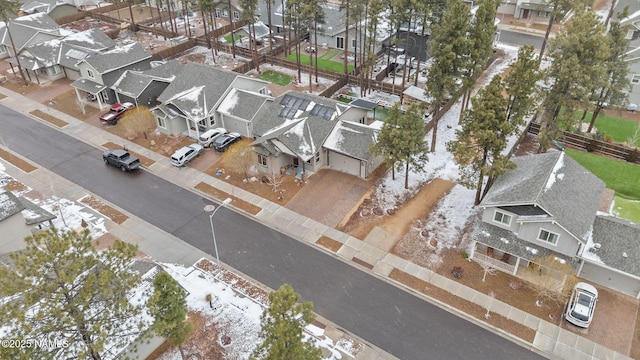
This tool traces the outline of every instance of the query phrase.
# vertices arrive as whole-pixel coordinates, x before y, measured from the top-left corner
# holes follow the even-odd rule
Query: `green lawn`
[[[319,57],[318,60],[318,68],[333,72],[342,73],[344,69],[344,65],[342,62],[338,62],[326,59]],[[305,65],[309,65],[309,53],[305,53],[301,55],[301,63]],[[287,60],[295,62],[296,60],[296,53],[293,53],[286,57]],[[354,69],[354,65],[348,65],[348,71],[350,72]],[[315,58],[312,60],[315,61]]]
[[[332,50],[328,50],[327,52],[320,56],[318,57],[320,58],[329,60],[337,56],[344,51],[337,49],[330,49]]]
[[[285,86],[292,82],[292,77],[275,71],[269,70],[262,72],[258,77],[263,80],[268,81],[281,86]]]
[[[614,142],[623,143],[627,142],[629,138],[633,136],[640,123],[633,121],[605,115],[601,113],[596,120],[595,124],[595,128],[609,136]],[[575,111],[577,119],[581,118],[583,111]],[[590,121],[592,112],[588,112],[585,120]],[[640,138],[636,140],[635,146],[640,146]]]
[[[238,34],[234,34],[234,39],[236,42],[243,38],[245,36]],[[228,35],[224,37],[226,43],[231,44],[232,42],[231,35]]]
[[[613,208],[612,212],[616,216],[630,220],[636,223],[640,223],[640,200],[631,200],[627,199],[617,196],[615,196]]]
[[[579,151],[571,149],[565,149],[567,154],[606,183],[607,188],[614,190],[616,194],[615,205],[614,207],[619,216],[629,219],[640,224],[640,180],[640,166],[586,152]]]

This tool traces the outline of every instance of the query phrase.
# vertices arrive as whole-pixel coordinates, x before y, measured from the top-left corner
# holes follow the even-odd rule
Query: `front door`
[[[296,158],[293,158],[293,166],[297,168],[299,165],[299,160],[296,156]]]
[[[526,19],[530,16],[529,15],[530,10],[528,9],[524,9],[522,14],[522,18],[525,19]]]

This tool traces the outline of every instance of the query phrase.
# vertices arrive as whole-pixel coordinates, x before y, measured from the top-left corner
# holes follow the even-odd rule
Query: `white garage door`
[[[619,291],[634,297],[637,297],[640,292],[640,280],[624,274],[619,273],[590,262],[585,262],[579,275],[580,277],[593,282]]]
[[[331,151],[329,151],[329,167],[347,173],[360,177],[360,160],[352,158],[342,154]]]

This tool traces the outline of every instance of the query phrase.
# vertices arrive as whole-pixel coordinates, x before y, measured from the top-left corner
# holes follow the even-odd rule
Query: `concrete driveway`
[[[308,178],[306,185],[291,199],[286,206],[289,209],[329,226],[334,227],[338,225],[342,220],[354,207],[358,205],[361,198],[373,187],[373,183],[361,179],[355,176],[329,169],[322,169]]]

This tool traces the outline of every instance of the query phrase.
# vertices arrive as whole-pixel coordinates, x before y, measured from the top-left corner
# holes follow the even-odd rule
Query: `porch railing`
[[[515,266],[510,264],[494,258],[478,252],[473,253],[473,260],[479,263],[487,264],[496,269],[504,272],[510,274],[514,274]]]

